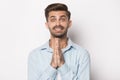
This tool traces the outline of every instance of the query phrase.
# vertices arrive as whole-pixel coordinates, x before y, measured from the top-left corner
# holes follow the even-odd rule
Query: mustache
[[[64,27],[60,25],[57,26],[57,25],[53,27],[53,29],[58,28],[64,29]]]

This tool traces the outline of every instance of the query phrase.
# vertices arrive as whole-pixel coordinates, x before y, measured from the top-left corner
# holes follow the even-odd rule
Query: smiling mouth
[[[62,31],[64,29],[58,28],[53,29],[58,32]]]
[[[63,30],[64,28],[61,26],[57,26],[53,28],[55,31],[59,32]]]

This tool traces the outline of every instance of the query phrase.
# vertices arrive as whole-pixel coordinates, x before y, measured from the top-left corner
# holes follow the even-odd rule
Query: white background
[[[63,0],[11,0],[0,0],[0,80],[27,80],[27,62],[28,56],[30,51],[39,46],[45,43],[49,38],[49,32],[45,26],[44,8],[50,3],[57,2],[62,2],[67,4],[72,14],[73,25],[69,31],[69,35],[71,39],[75,42],[88,50],[90,54],[91,58],[91,80],[120,80],[120,0]]]

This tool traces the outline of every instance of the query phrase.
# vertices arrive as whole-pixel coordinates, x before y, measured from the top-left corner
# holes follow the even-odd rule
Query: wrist
[[[60,68],[63,64],[64,65],[65,62],[61,62],[59,66]]]
[[[56,65],[51,63],[50,65],[55,69],[57,69],[58,66]]]

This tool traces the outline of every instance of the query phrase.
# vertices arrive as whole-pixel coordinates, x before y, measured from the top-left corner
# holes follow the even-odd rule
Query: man
[[[90,80],[89,63],[89,55],[86,50],[82,48],[76,44],[71,41],[70,38],[67,37],[67,32],[70,27],[72,23],[70,19],[70,17],[71,13],[69,12],[67,7],[65,4],[59,3],[56,3],[48,5],[46,9],[45,10],[46,23],[45,23],[51,34],[50,39],[47,43],[40,47],[32,51],[30,55],[29,54],[28,67],[28,80]],[[61,79],[56,79],[59,77]]]

